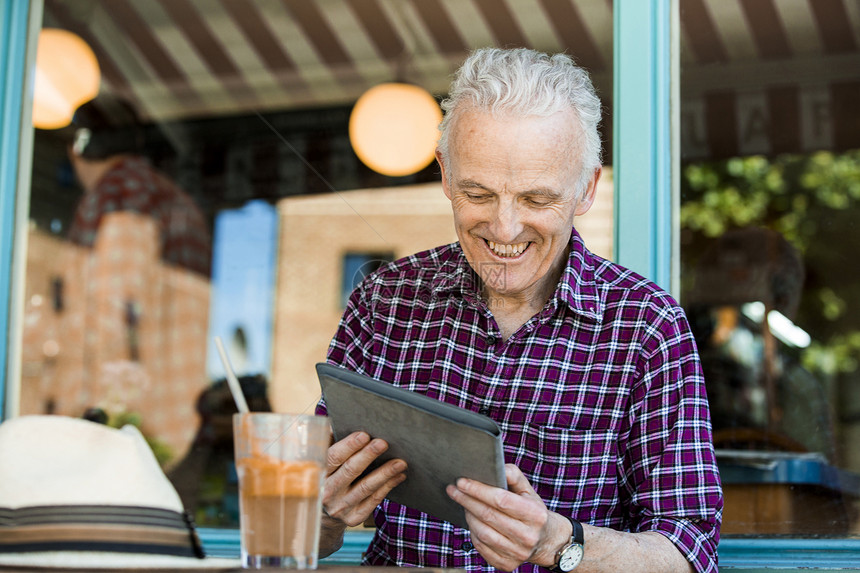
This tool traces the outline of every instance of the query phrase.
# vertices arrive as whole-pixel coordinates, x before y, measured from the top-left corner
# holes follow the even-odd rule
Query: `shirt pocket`
[[[528,426],[526,432],[523,449],[517,453],[518,465],[537,492],[550,509],[569,515],[575,512],[580,515],[582,510],[617,504],[617,437],[614,431],[602,429],[585,429],[551,426]]]

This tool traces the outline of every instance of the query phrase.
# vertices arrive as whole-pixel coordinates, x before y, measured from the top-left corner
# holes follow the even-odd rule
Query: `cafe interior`
[[[860,227],[860,1],[840,0],[25,0],[4,5],[0,59],[5,61],[0,180],[0,328],[0,420],[43,414],[77,417],[99,410],[111,426],[138,426],[194,519],[207,552],[226,557],[238,555],[238,498],[230,419],[236,408],[213,339],[223,339],[252,410],[310,413],[321,395],[314,366],[323,359],[349,294],[363,277],[386,262],[457,240],[434,154],[441,108],[452,74],[471,50],[487,45],[570,53],[590,74],[602,103],[603,176],[594,208],[575,222],[590,250],[652,278],[681,302],[693,328],[704,371],[725,499],[719,569],[741,571],[810,567],[860,570]],[[123,100],[137,115],[146,159],[192,199],[206,227],[199,237],[209,255],[204,269],[179,266],[159,256],[151,221],[119,213],[89,246],[70,240],[85,189],[70,160],[68,126],[77,107],[99,96]],[[349,530],[344,548],[326,562],[357,564],[373,530],[367,525]]]

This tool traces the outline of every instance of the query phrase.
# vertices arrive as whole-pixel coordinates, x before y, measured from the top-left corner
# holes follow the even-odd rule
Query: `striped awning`
[[[399,79],[417,83],[439,95],[446,91],[451,73],[471,48],[488,45],[533,47],[545,51],[568,51],[591,72],[606,104],[611,98],[613,0],[46,0],[44,24],[73,30],[90,43],[100,61],[106,86],[137,104],[145,116],[155,119],[173,119],[350,104],[372,84]],[[860,3],[853,0],[681,0],[681,50],[683,113],[686,157],[855,145],[859,126],[836,118],[855,103],[860,85]]]

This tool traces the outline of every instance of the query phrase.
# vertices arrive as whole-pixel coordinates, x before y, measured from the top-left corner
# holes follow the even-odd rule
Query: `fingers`
[[[470,537],[476,549],[487,562],[496,569],[507,571],[512,571],[528,560],[530,553],[530,543],[528,539],[526,530],[520,530],[523,535],[502,534],[500,530],[510,531],[517,528],[512,518],[508,517],[503,514],[492,511],[489,507],[478,510],[477,514],[467,509],[466,518],[470,532]],[[469,503],[474,509],[478,505]]]
[[[530,560],[537,549],[543,545],[550,512],[518,468],[509,464],[505,469],[509,490],[494,487],[472,480],[462,478],[447,488],[448,495],[465,509],[473,543],[484,558],[494,567],[509,571]]]
[[[538,498],[539,500],[539,497],[528,480],[517,466],[513,464],[505,464],[505,471],[506,479],[508,486],[508,490],[519,495]]]
[[[546,509],[539,497],[526,497],[472,480],[460,479],[455,486],[449,486],[447,490],[449,496],[466,509],[468,521],[470,513],[473,519],[470,523],[472,534],[482,534],[488,544],[503,545],[511,541],[505,552],[512,552],[514,547],[525,545],[529,547],[526,551],[513,551],[528,556],[531,552],[532,548],[539,540],[539,532],[546,520]]]
[[[327,458],[327,466],[328,476],[325,483],[323,503],[324,509],[329,516],[350,526],[359,525],[367,519],[374,509],[390,491],[405,479],[406,464],[401,460],[390,460],[367,475],[358,479],[374,460],[387,450],[388,446],[384,440],[372,439],[365,432],[356,432],[329,447]]]
[[[344,496],[332,501],[328,506],[327,512],[333,517],[342,521],[349,526],[357,526],[363,524],[391,490],[405,480],[406,476],[403,472],[406,466],[402,460],[393,460],[361,481]],[[376,479],[378,471],[383,476],[391,471],[397,473],[389,479],[380,482],[382,478]],[[391,469],[387,467],[390,463]]]
[[[510,489],[509,491],[484,484],[478,481],[462,478],[454,485],[448,487],[448,495],[467,510],[473,513],[487,523],[509,523],[514,524],[522,522],[543,521],[545,518],[546,508],[542,501],[519,470],[514,470],[520,477],[508,481]]]
[[[327,452],[327,467],[329,475],[335,471],[351,457],[369,444],[371,440],[369,435],[364,432],[354,432],[345,438],[331,445]]]

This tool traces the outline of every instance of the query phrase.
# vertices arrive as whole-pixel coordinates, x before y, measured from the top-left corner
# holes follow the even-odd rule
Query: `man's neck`
[[[525,301],[519,302],[514,299],[506,299],[489,297],[487,303],[500,330],[502,339],[506,340],[542,309],[543,304],[535,304],[530,301]]]
[[[526,291],[509,295],[485,291],[487,305],[501,330],[502,338],[506,340],[534,316],[540,312],[556,291],[568,259],[565,255],[543,280],[533,286],[533,288]]]

